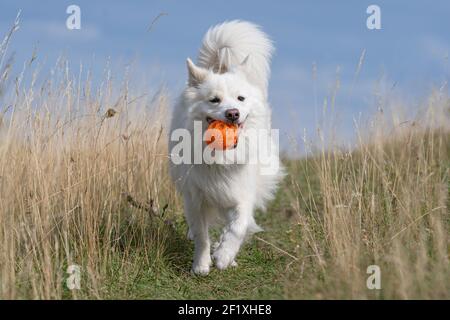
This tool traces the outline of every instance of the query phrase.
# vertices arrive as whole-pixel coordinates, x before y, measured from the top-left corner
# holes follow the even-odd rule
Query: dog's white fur
[[[187,62],[189,78],[187,86],[174,109],[171,127],[171,131],[182,127],[193,132],[194,121],[202,121],[204,129],[208,126],[207,117],[225,121],[225,111],[230,108],[237,108],[240,113],[240,120],[245,121],[239,137],[249,129],[271,129],[271,112],[267,100],[270,69],[270,61],[273,50],[272,43],[259,27],[249,22],[231,21],[213,27],[206,33],[200,51],[197,66],[189,58]],[[264,209],[267,202],[272,198],[277,186],[283,175],[282,167],[270,175],[261,174],[261,164],[183,164],[175,165],[171,162],[170,173],[184,199],[184,210],[189,229],[189,237],[194,240],[195,248],[192,270],[195,274],[208,274],[212,265],[208,227],[219,218],[226,222],[219,242],[214,251],[213,258],[217,268],[222,269],[236,265],[234,260],[246,235],[262,230],[254,220],[253,213],[256,208]],[[220,103],[210,103],[211,97],[220,97]],[[176,142],[169,141],[169,152]],[[272,154],[274,161],[279,161],[278,154]],[[238,101],[237,96],[245,96],[245,101]],[[244,139],[239,138],[239,143],[244,143]],[[223,151],[233,153],[235,149]]]

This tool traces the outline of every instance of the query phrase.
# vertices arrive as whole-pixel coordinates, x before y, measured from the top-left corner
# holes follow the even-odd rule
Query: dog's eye
[[[215,97],[209,100],[211,103],[220,103],[221,101],[221,99],[217,97]]]
[[[244,101],[245,99],[246,98],[242,96],[238,96],[237,99],[240,101]]]

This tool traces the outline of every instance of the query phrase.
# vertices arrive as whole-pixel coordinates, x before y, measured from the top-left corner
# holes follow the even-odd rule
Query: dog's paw
[[[203,264],[192,265],[191,273],[195,275],[205,276],[209,274],[210,270],[210,265],[208,264],[205,265]]]
[[[234,260],[234,255],[232,254],[228,251],[221,248],[220,248],[215,251],[213,255],[213,259],[215,263],[215,265],[219,270],[223,270],[229,267],[230,266],[237,266],[237,264]]]
[[[208,275],[210,271],[210,267],[212,266],[212,260],[210,255],[208,254],[197,260],[194,260],[191,271],[192,274],[206,276],[204,275]]]

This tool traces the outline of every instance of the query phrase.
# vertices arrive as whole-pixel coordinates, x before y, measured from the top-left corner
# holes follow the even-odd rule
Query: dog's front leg
[[[194,258],[192,268],[193,274],[206,275],[209,273],[211,264],[212,264],[210,253],[210,241],[208,231],[208,221],[206,212],[204,212],[200,201],[195,201],[187,196],[184,197],[185,213],[189,227],[189,231],[194,241]]]
[[[234,260],[246,236],[249,225],[252,220],[252,212],[253,208],[250,204],[247,203],[238,205],[235,209],[229,211],[227,215],[227,224],[224,229],[219,245],[213,255],[216,267],[219,269],[226,269],[227,267],[235,265]]]

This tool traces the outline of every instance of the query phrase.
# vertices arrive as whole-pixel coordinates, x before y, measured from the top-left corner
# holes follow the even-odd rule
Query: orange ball
[[[222,150],[234,148],[237,144],[238,140],[238,125],[216,120],[210,123],[205,133],[205,138],[206,144],[211,146],[212,148]]]

